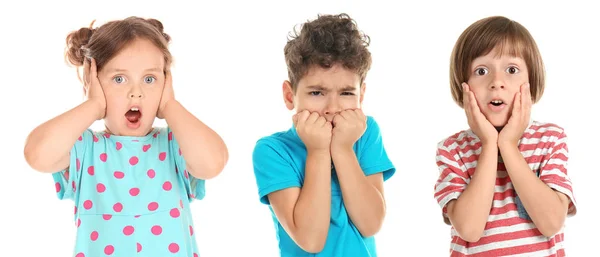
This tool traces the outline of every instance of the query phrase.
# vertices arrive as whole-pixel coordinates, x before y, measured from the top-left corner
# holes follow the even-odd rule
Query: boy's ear
[[[283,82],[282,88],[283,98],[286,106],[290,111],[294,109],[294,94],[291,83],[287,80]]]
[[[366,83],[363,82],[360,89],[360,100],[359,100],[362,107],[362,105],[363,101],[366,88]]]

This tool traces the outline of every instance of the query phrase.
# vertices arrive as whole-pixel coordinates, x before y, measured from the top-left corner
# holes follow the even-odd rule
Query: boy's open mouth
[[[136,129],[140,126],[140,120],[142,116],[141,110],[137,106],[133,106],[135,107],[131,107],[125,114],[125,118],[128,120],[127,125],[129,128]]]
[[[489,103],[495,106],[500,106],[505,103],[501,100],[493,100]]]

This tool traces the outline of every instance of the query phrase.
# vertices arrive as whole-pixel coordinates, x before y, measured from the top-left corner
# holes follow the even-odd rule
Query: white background
[[[63,53],[67,34],[97,19],[97,25],[132,15],[157,18],[163,22],[166,32],[172,36],[171,50],[175,59],[173,71],[176,97],[191,111],[221,134],[229,147],[230,160],[223,174],[207,183],[207,198],[193,204],[198,243],[203,257],[236,256],[277,256],[277,244],[268,207],[259,203],[252,167],[251,155],[256,139],[289,128],[292,114],[285,108],[281,95],[281,83],[287,77],[283,49],[288,33],[296,25],[315,18],[317,14],[347,12],[372,39],[373,66],[368,76],[364,110],[379,121],[388,153],[399,172],[385,184],[388,213],[383,228],[377,236],[379,256],[447,256],[450,228],[443,223],[438,205],[433,197],[433,187],[438,175],[434,160],[436,142],[468,126],[463,112],[451,99],[448,78],[449,56],[455,40],[466,27],[480,18],[492,15],[503,15],[516,20],[528,28],[537,41],[547,68],[547,85],[545,94],[533,110],[533,119],[562,125],[568,134],[570,154],[569,169],[579,207],[577,216],[566,221],[567,253],[571,256],[589,256],[596,251],[598,224],[598,133],[600,47],[598,10],[587,3],[569,1],[569,6],[524,1],[414,2],[407,4],[384,5],[368,1],[326,1],[267,2],[241,1],[204,1],[193,6],[173,3],[148,1],[119,3],[108,1],[51,1],[3,3],[0,9],[0,102],[2,113],[0,131],[3,136],[1,151],[0,211],[0,256],[71,256],[75,233],[72,202],[57,200],[51,175],[35,172],[24,162],[23,147],[26,136],[37,125],[77,105],[84,99],[75,70],[64,64]],[[165,125],[161,119],[155,125]],[[93,128],[103,128],[99,122]]]

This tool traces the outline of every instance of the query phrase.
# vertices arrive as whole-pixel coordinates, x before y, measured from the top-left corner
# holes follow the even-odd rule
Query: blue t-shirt
[[[53,173],[58,199],[72,199],[75,203],[75,223],[77,231],[73,256],[78,257],[111,256],[111,257],[154,256],[198,256],[198,252],[189,204],[194,199],[202,199],[205,194],[205,182],[190,175],[186,168],[186,163],[181,153],[177,142],[169,128],[155,129],[146,136],[140,137],[117,136],[88,130],[76,141],[70,153],[70,167],[64,171]]]
[[[332,171],[331,197],[331,215],[329,231],[324,249],[320,253],[312,254],[304,251],[291,239],[277,219],[269,203],[268,194],[284,189],[294,187],[302,187],[304,180],[307,151],[305,146],[293,127],[287,131],[275,133],[269,136],[261,138],[256,144],[253,154],[253,165],[261,203],[268,204],[274,223],[280,251],[282,257],[294,256],[343,257],[351,256],[362,257],[377,257],[374,237],[363,238],[358,230],[351,221],[343,202],[341,188],[333,167]],[[354,145],[354,149],[361,168],[366,176],[382,172],[384,181],[390,178],[395,172],[395,168],[389,159],[383,145],[382,138],[379,127],[373,118],[368,115],[366,132]]]

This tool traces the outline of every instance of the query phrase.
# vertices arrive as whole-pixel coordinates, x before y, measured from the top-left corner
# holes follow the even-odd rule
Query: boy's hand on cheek
[[[475,97],[474,93],[470,91],[470,86],[463,82],[463,107],[465,111],[467,118],[469,126],[474,133],[478,136],[483,145],[490,144],[496,145],[498,141],[498,133],[494,126],[487,119],[480,110]]]
[[[530,113],[532,103],[530,90],[528,82],[520,86],[520,92],[516,93],[514,98],[512,112],[507,124],[501,131],[499,135],[498,142],[499,146],[516,147],[518,146],[518,142],[529,125]]]
[[[367,118],[359,108],[354,110],[345,110],[336,115],[333,119],[333,126],[334,124],[333,132],[332,141],[331,145],[332,149],[352,149],[354,144],[364,133],[367,127],[366,122]]]
[[[332,137],[332,125],[322,116],[320,116],[318,112],[309,112],[307,109],[294,115],[293,120],[298,135],[305,145],[308,150],[323,150],[329,152],[330,145]]]
[[[168,102],[174,99],[174,91],[172,85],[172,79],[171,72],[167,71],[165,75],[165,82],[158,109],[157,113],[157,117],[161,119],[164,119],[164,111]]]

